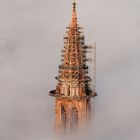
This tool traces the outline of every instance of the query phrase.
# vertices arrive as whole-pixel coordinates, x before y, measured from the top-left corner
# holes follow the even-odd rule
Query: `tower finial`
[[[76,3],[76,0],[73,0],[73,3]]]
[[[77,1],[73,0],[73,11],[77,10],[76,9],[76,2]]]
[[[77,1],[73,0],[73,6],[72,13],[72,17],[71,26],[77,26],[77,22],[76,9],[76,2]]]

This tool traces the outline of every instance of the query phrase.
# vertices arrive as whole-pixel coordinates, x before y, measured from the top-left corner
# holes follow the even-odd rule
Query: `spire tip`
[[[75,11],[76,7],[76,0],[73,0],[73,11]]]

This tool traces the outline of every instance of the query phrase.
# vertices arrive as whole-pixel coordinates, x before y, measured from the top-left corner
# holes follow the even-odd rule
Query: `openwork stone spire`
[[[91,78],[88,74],[87,58],[86,54],[87,52],[88,46],[85,45],[85,41],[84,36],[81,31],[82,28],[78,25],[76,10],[76,3],[74,0],[72,10],[72,18],[70,24],[67,28],[66,35],[64,38],[64,47],[62,51],[62,55],[61,63],[59,66],[59,75],[55,78],[58,80],[56,89],[51,91],[50,92],[50,96],[52,96],[56,97],[56,117],[55,128],[58,131],[64,130],[65,131],[72,131],[78,128],[86,126],[87,121],[90,115],[90,98],[96,96],[96,92],[91,89],[90,84],[92,82]]]

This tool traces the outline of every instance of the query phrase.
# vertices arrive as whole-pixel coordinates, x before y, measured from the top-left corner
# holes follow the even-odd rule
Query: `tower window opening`
[[[64,106],[62,104],[61,109],[61,121],[64,128],[66,128],[66,110]]]

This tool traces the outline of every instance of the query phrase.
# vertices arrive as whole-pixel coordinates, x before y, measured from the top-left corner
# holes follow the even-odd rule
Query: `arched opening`
[[[62,104],[61,109],[61,121],[64,128],[66,128],[66,110],[64,106]]]
[[[71,119],[71,126],[72,130],[73,130],[77,129],[78,123],[78,111],[76,107],[74,107],[72,108],[72,112],[71,116],[72,114]]]

